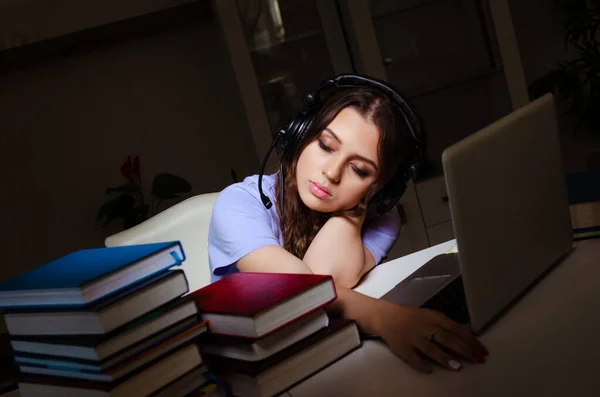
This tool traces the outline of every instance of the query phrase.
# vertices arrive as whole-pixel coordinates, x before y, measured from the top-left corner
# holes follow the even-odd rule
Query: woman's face
[[[366,119],[353,108],[349,107],[343,109],[321,133],[303,150],[298,160],[296,172],[296,180],[300,197],[304,204],[312,210],[325,213],[351,209],[356,206],[367,193],[371,185],[375,183],[377,179],[379,163],[378,154],[379,130],[373,123]]]

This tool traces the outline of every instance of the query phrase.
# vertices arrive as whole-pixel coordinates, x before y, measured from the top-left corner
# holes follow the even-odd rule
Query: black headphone
[[[325,91],[334,88],[355,88],[366,87],[375,89],[387,96],[398,106],[404,118],[411,137],[409,152],[409,164],[400,167],[388,183],[378,192],[374,196],[368,204],[367,219],[373,219],[390,211],[397,203],[404,193],[410,180],[416,178],[419,174],[419,164],[425,150],[425,138],[417,117],[400,93],[387,83],[365,76],[354,74],[343,74],[323,81],[316,90],[305,95],[304,100],[304,109],[286,126],[280,129],[263,161],[259,177],[258,184],[261,200],[267,209],[272,206],[271,200],[262,192],[262,180],[266,164],[271,152],[281,139],[283,149],[280,161],[280,183],[283,183],[282,159],[286,156],[292,156],[294,152],[306,135],[322,106],[321,94]],[[283,195],[280,199],[283,205]],[[283,188],[279,192],[283,194]]]

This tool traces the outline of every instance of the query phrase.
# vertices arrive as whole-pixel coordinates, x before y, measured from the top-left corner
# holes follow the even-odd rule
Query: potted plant
[[[133,158],[129,155],[121,167],[121,173],[127,181],[119,186],[105,189],[108,195],[119,195],[106,201],[100,208],[97,215],[97,220],[104,219],[103,228],[116,219],[122,219],[124,229],[130,228],[157,214],[163,202],[179,198],[181,193],[190,193],[191,185],[184,178],[168,173],[161,173],[154,177],[149,202],[145,200],[142,186],[139,155]]]
[[[555,93],[559,99],[566,101],[570,106],[567,112],[577,115],[577,121],[574,132],[576,133],[584,123],[594,131],[600,131],[600,45],[598,37],[598,30],[600,23],[600,5],[596,1],[582,0],[554,0],[555,4],[561,8],[565,18],[564,31],[566,48],[570,47],[575,51],[573,59],[560,62],[557,68],[535,80],[529,87],[530,97],[535,99],[549,92]]]

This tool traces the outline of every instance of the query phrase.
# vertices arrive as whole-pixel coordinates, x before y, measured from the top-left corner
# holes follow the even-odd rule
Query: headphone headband
[[[414,141],[420,146],[425,144],[421,131],[420,124],[416,116],[404,98],[399,94],[397,90],[387,83],[377,79],[355,74],[342,74],[335,77],[325,80],[313,92],[305,94],[304,102],[307,107],[311,107],[320,103],[320,96],[321,92],[334,88],[354,88],[369,87],[377,90],[384,94],[396,104],[400,109]]]

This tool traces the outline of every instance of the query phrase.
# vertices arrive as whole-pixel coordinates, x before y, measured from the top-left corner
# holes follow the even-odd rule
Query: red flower
[[[135,156],[132,162],[131,156],[128,156],[124,162],[121,167],[121,172],[124,177],[131,182],[140,182],[140,165],[139,156]]]
[[[121,168],[121,172],[124,177],[129,181],[133,181],[133,177],[132,172],[133,167],[132,163],[131,156],[128,156],[125,161],[122,165]]]

